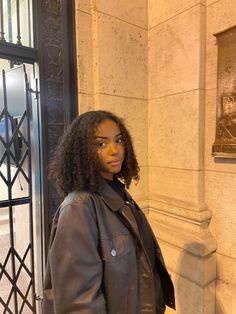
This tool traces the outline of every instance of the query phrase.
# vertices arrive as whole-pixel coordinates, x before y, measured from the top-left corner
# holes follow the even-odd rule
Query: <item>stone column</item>
[[[204,187],[204,115],[205,63],[205,6],[202,1],[179,1],[169,2],[149,0],[149,52],[148,56],[149,68],[148,139],[149,165],[149,219],[160,242],[168,268],[171,273],[175,284],[177,303],[177,313],[184,314],[210,314],[215,313],[215,294],[216,262],[215,257],[216,243],[209,230],[211,215],[205,204]],[[166,313],[172,313],[171,309]]]

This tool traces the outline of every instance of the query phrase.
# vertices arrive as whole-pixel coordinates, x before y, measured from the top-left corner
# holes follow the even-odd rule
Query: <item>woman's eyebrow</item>
[[[100,136],[102,135],[98,135],[94,138],[97,139],[107,139],[110,137]],[[122,135],[123,134],[119,133],[114,136],[117,137],[118,137]]]
[[[108,137],[100,136],[99,135],[94,138],[96,139],[108,139]]]

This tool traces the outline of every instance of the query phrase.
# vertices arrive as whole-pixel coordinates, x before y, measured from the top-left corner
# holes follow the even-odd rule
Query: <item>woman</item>
[[[66,197],[55,215],[50,240],[44,292],[44,314],[145,314],[159,314],[164,313],[166,304],[174,309],[174,291],[172,282],[166,270],[159,246],[144,215],[125,188],[130,186],[132,179],[139,181],[139,168],[133,148],[131,138],[122,120],[110,112],[102,111],[92,111],[81,115],[74,121],[60,141],[51,165],[51,173],[55,179],[58,191]]]

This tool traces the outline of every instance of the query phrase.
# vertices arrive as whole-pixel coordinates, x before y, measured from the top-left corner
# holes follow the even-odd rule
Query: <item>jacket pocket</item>
[[[111,262],[115,262],[130,252],[131,249],[129,236],[125,234],[121,235],[117,235],[110,238],[104,239],[101,240],[101,251],[102,259],[105,261]]]

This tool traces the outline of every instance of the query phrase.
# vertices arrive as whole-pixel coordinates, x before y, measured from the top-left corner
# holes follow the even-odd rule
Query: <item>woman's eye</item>
[[[98,148],[102,148],[106,147],[106,143],[104,142],[98,142],[97,145]]]
[[[117,144],[122,144],[123,142],[122,138],[118,138],[116,141]]]

